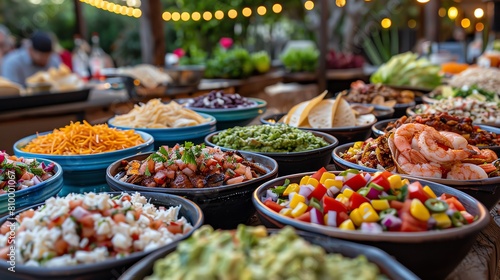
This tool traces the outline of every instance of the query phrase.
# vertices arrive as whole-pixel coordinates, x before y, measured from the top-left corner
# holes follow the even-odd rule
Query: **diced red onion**
[[[371,186],[366,196],[367,198],[372,199],[378,199],[380,194],[381,194],[381,191],[378,190],[372,187]]]
[[[437,226],[437,222],[432,216],[428,219],[427,223],[427,227],[429,230],[435,228]]]
[[[380,195],[382,197],[388,196],[389,194],[387,192],[383,191],[382,192]]]
[[[45,172],[52,172],[54,170],[55,166],[55,164],[53,163],[51,163],[43,169]]]
[[[377,223],[373,222],[370,223],[364,222],[361,225],[360,229],[362,232],[371,233],[381,233],[383,232],[383,228]]]
[[[295,192],[291,192],[289,195],[289,201],[293,201],[292,200],[295,194],[298,194]]]
[[[340,192],[340,191],[337,187],[333,186],[331,187],[327,190],[327,194],[329,197],[333,197],[334,198],[336,194]]]
[[[342,176],[337,176],[336,175],[335,180],[344,182],[344,177]]]
[[[327,220],[326,222],[328,226],[337,227],[337,212],[332,210],[329,210],[328,213]]]
[[[315,188],[311,185],[304,185],[300,186],[300,189],[298,193],[303,196],[307,198],[312,192],[314,189]]]
[[[389,229],[397,227],[399,227],[402,223],[401,219],[392,215],[387,215],[382,219],[381,223],[386,227]]]
[[[91,213],[82,207],[81,206],[77,206],[76,208],[71,211],[71,216],[72,216],[78,221],[79,221],[84,217],[91,214]]]
[[[365,173],[364,177],[367,182],[369,182],[371,178],[371,175],[369,173]]]
[[[268,189],[266,193],[266,196],[272,198],[273,201],[277,201],[278,197],[279,196],[275,193],[271,191],[273,190]]]
[[[40,184],[42,182],[40,178],[39,179],[38,175],[37,175],[33,177],[32,180],[34,184],[35,185]]]
[[[345,177],[345,181],[347,181],[357,175],[357,174],[352,173],[348,172],[347,173]]]
[[[324,223],[323,214],[318,209],[314,208],[312,208],[310,212],[311,218],[311,223],[317,224],[324,225]]]

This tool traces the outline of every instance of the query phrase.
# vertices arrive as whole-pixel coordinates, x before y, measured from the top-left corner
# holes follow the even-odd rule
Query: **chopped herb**
[[[278,198],[277,201],[278,204],[286,203],[286,200],[281,198]]]
[[[167,165],[169,166],[174,164],[174,160],[170,159],[167,160]]]
[[[144,175],[145,174],[147,176],[151,176],[151,174],[148,167],[146,167]]]
[[[221,168],[221,166],[218,162],[216,165],[217,168]]]
[[[166,150],[164,146],[162,146],[159,148],[159,152],[163,155],[168,158],[169,156],[168,151]]]
[[[196,157],[193,151],[193,149],[185,149],[183,154],[181,158],[182,161],[186,163],[196,164]],[[191,143],[192,144],[191,142],[187,142],[187,143]]]
[[[176,159],[181,159],[182,155],[179,150],[180,149],[176,149],[175,151]]]
[[[35,175],[40,176],[42,176],[44,173],[43,169],[39,168],[33,168],[29,171]]]
[[[287,187],[285,186],[280,186],[273,188],[271,191],[279,196],[281,196],[283,194]]]
[[[152,160],[156,162],[160,162],[162,163],[167,161],[167,157],[166,159],[163,155],[156,153],[152,153],[154,154],[150,154],[152,155],[150,156]],[[168,155],[167,156],[168,158]]]
[[[289,183],[290,185],[290,180],[289,179],[285,179],[285,181],[283,185],[283,187],[288,187]]]
[[[111,198],[113,200],[119,200],[122,196],[122,194],[118,195],[117,195]]]

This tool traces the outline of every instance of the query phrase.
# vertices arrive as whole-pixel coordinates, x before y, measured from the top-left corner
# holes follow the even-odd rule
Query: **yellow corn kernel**
[[[279,214],[284,215],[282,216],[292,217],[292,209],[290,208],[284,208],[280,210]]]
[[[305,203],[306,199],[305,197],[297,193],[296,193],[293,197],[289,204],[291,208],[295,208],[300,202]]]
[[[343,230],[355,230],[355,227],[353,223],[350,219],[348,219],[346,220],[339,225],[339,228]]]
[[[335,179],[336,177],[336,175],[332,173],[328,172],[324,172],[321,177],[320,180],[320,184],[321,182],[324,186],[326,180],[329,179]]]
[[[348,198],[342,194],[338,194],[336,198],[335,199],[340,202],[347,206],[348,206],[349,200],[349,198]]]
[[[303,214],[307,211],[308,207],[304,202],[299,202],[297,206],[292,210],[291,214],[294,218],[298,217]]]
[[[433,191],[430,187],[426,185],[427,186],[423,187],[423,190],[432,198],[437,198],[436,194]]]
[[[418,199],[413,199],[411,202],[410,211],[411,215],[415,218],[421,221],[428,221],[430,217],[430,213],[423,203]]]
[[[340,190],[342,188],[343,184],[343,182],[339,180],[331,179],[326,179],[322,184],[328,189],[333,186],[336,187]]]
[[[358,227],[360,226],[363,221],[363,219],[361,213],[358,208],[351,211],[351,212],[349,216],[353,223]]]
[[[376,210],[379,211],[385,210],[391,207],[388,200],[384,199],[381,200],[371,200],[372,207]]]
[[[300,189],[300,188],[299,184],[295,183],[292,183],[288,185],[283,194],[283,195],[287,196],[291,193],[293,192],[297,192],[298,193]]]
[[[354,143],[353,148],[358,149],[360,149],[362,146],[364,142],[362,141],[358,141]]]
[[[305,176],[303,177],[302,177],[299,183],[299,185],[306,185],[310,177],[311,176]]]
[[[407,179],[402,179],[402,185],[409,185],[410,183],[411,182]]]
[[[388,180],[390,184],[391,189],[398,189],[402,187],[403,185],[402,179],[401,179],[400,175],[395,174],[388,177]]]
[[[432,217],[436,220],[437,224],[437,227],[442,228],[447,228],[451,227],[452,223],[450,218],[449,217],[446,213],[435,213],[437,214],[432,214]]]
[[[379,220],[379,216],[378,213],[377,213],[369,202],[364,202],[359,206],[358,210],[363,222],[376,222]]]
[[[306,184],[312,185],[312,186],[316,187],[319,183],[319,181],[317,179],[313,178],[309,178]]]

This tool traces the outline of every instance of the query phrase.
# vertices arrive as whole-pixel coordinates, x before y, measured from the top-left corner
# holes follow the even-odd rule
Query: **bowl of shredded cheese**
[[[38,133],[18,140],[14,145],[13,149],[16,157],[41,158],[48,159],[58,163],[62,167],[63,173],[64,187],[71,186],[78,186],[89,187],[106,184],[105,169],[113,162],[121,158],[141,153],[153,151],[154,138],[146,132],[130,130],[122,130],[110,127],[106,124],[92,125],[87,122],[82,122],[75,122],[49,132]]]
[[[134,108],[126,114],[118,115],[108,120],[109,126],[125,130],[133,129],[137,131],[145,132],[153,136],[156,149],[164,145],[171,146],[189,141],[195,144],[199,144],[204,142],[204,137],[216,130],[216,118],[208,114],[195,112],[173,101],[164,104],[160,99],[152,99],[145,103],[134,104]]]

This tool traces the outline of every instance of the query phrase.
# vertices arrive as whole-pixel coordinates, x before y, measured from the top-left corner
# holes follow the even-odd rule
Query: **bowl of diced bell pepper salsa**
[[[341,171],[329,171],[322,168],[317,171],[279,177],[262,185],[254,192],[253,201],[261,222],[267,226],[280,228],[287,225],[303,230],[374,246],[384,250],[423,279],[443,279],[456,267],[469,251],[477,235],[489,222],[488,210],[474,198],[462,192],[447,186],[429,181],[411,179],[405,176],[384,171],[373,173],[352,169]]]

